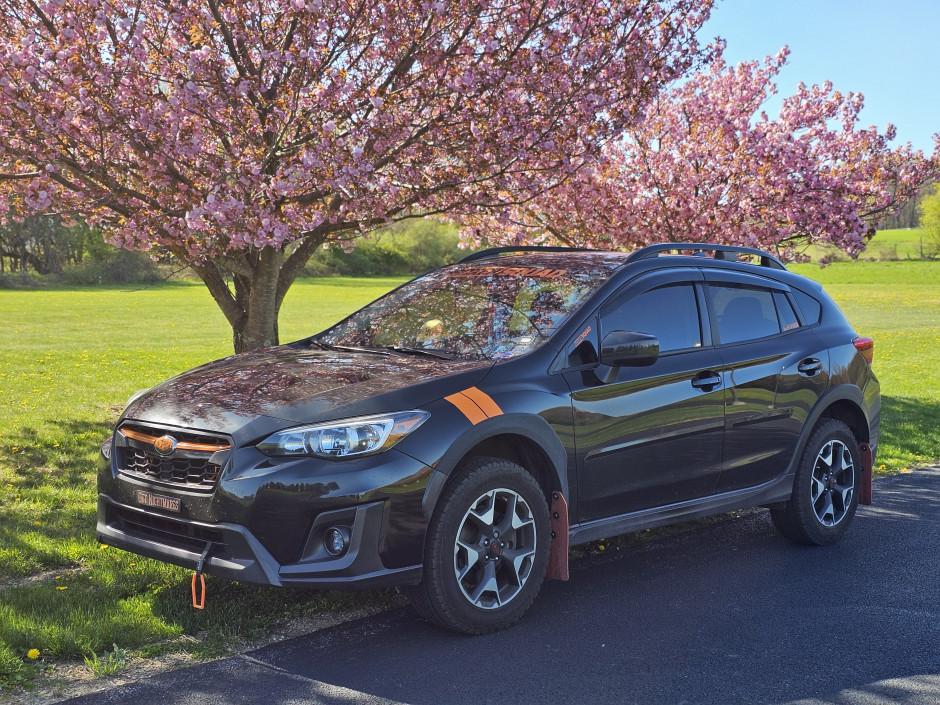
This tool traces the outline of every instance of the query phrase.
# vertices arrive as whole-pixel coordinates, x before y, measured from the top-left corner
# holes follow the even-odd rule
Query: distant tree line
[[[65,226],[59,218],[51,216],[35,216],[19,221],[12,221],[0,226],[0,285],[16,285],[31,281],[35,275],[66,284],[82,285],[89,284],[106,284],[158,280],[161,276],[160,268],[146,253],[119,249],[105,243],[100,230],[82,223]]]
[[[891,229],[906,229],[919,227],[920,223],[920,208],[922,201],[933,191],[933,184],[926,184],[919,191],[916,197],[904,203],[899,210],[895,213],[885,217],[878,224],[878,229],[890,230]]]
[[[101,230],[82,224],[67,227],[56,217],[40,216],[0,226],[0,283],[13,284],[37,275],[76,285],[110,284],[137,281],[155,281],[172,271],[173,261],[165,261],[163,269],[144,252],[118,249],[104,242]],[[432,219],[416,219],[396,223],[357,240],[356,246],[346,251],[340,246],[319,250],[309,261],[303,273],[307,276],[398,276],[415,275],[458,260],[470,252],[460,249],[457,226]],[[879,224],[879,229],[927,227],[924,216],[929,210],[932,228],[936,228],[936,206],[929,206],[933,200],[940,200],[934,184],[922,188],[916,199],[906,202],[899,212],[883,219]]]
[[[0,226],[0,275],[18,273],[25,275],[30,271],[43,275],[61,274],[67,265],[80,263],[99,243],[101,248],[105,247],[100,234],[87,226],[65,227],[57,217],[38,216]]]
[[[152,261],[148,253],[119,249],[105,243],[100,229],[81,224],[66,227],[58,218],[39,216],[0,226],[0,285],[18,285],[39,278],[74,285],[90,285],[159,280],[180,267],[170,257],[160,263]],[[356,247],[346,251],[340,246],[319,250],[309,261],[304,271],[305,276],[396,276],[415,275],[455,261],[469,253],[458,246],[458,231],[455,225],[431,219],[416,219],[390,225],[357,240]],[[186,277],[188,270],[179,273]]]
[[[409,221],[402,221],[377,230],[365,237],[358,238],[355,247],[346,251],[337,246],[318,250],[306,265],[304,272],[307,276],[389,276],[416,275],[458,260],[468,254],[469,250],[460,250],[458,230],[455,225],[432,219],[416,219]]]
[[[919,217],[919,224],[923,232],[923,238],[927,246],[927,252],[935,256],[940,252],[940,184],[935,184],[920,200],[918,209]]]

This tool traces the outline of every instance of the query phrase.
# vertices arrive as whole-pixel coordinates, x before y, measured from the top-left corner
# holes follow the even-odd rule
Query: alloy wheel
[[[508,603],[518,594],[531,574],[536,552],[537,537],[535,523],[530,507],[522,496],[513,490],[501,488],[486,492],[474,502],[461,520],[454,547],[454,566],[455,576],[463,594],[470,603],[481,609],[496,609]]]
[[[810,490],[813,508],[817,518],[822,525],[831,527],[840,523],[851,506],[854,493],[855,471],[853,460],[848,447],[840,440],[831,440],[821,448],[815,460]]]

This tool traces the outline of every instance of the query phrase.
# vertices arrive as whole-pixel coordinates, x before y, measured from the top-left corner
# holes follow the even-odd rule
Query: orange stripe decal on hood
[[[503,414],[502,410],[491,397],[475,387],[447,396],[445,400],[457,407],[467,418],[474,425],[484,420]]]

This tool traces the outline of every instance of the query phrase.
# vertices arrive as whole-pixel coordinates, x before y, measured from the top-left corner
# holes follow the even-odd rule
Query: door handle
[[[812,376],[821,370],[822,364],[820,360],[816,358],[807,358],[798,365],[798,371],[802,374]]]
[[[711,371],[704,371],[697,374],[691,381],[693,387],[706,391],[710,391],[715,387],[721,384],[721,376]]]

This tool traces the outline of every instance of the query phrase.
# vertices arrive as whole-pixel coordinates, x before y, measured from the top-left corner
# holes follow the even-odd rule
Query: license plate
[[[155,494],[148,492],[139,490],[137,493],[137,499],[138,503],[147,506],[166,510],[179,513],[181,504],[179,499]]]

